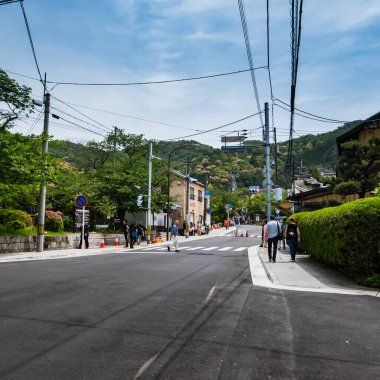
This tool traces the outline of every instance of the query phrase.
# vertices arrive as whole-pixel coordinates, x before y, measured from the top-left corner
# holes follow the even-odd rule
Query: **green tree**
[[[8,110],[0,110],[0,131],[4,131],[5,129],[10,127],[13,120],[16,119],[21,112],[27,112],[27,114],[33,112],[34,106],[31,98],[30,97],[31,92],[31,88],[24,86],[19,85],[16,81],[10,78],[4,70],[0,69],[0,102],[4,102]]]
[[[358,193],[360,198],[364,198],[366,193],[375,189],[379,181],[380,161],[380,138],[374,137],[369,140],[368,144],[363,144],[356,140],[347,142],[342,145],[342,155],[337,167],[338,171],[338,182],[333,190],[338,194],[345,195]]]

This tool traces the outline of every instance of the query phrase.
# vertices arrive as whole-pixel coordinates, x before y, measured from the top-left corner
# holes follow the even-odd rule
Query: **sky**
[[[161,81],[213,75],[249,69],[237,0],[24,0],[24,5],[40,70],[51,82],[100,83],[127,83]],[[222,135],[234,136],[246,129],[250,139],[262,140],[262,124],[258,115],[228,126],[222,127],[258,112],[250,71],[212,78],[168,83],[121,86],[95,86],[48,83],[53,113],[59,116],[60,120],[50,119],[49,133],[57,139],[65,139],[83,143],[90,140],[100,140],[116,126],[128,133],[143,134],[147,139],[164,140],[192,139],[219,148]],[[302,27],[295,106],[299,109],[317,115],[342,121],[364,119],[380,111],[380,2],[376,0],[310,0],[303,3]],[[0,5],[0,67],[19,83],[31,87],[34,99],[42,99],[43,88],[39,81],[24,76],[39,79],[20,4]],[[270,70],[274,97],[289,104],[291,75],[290,5],[287,0],[269,0]],[[267,66],[267,16],[265,0],[244,0],[245,10],[254,67]],[[294,137],[333,130],[344,123],[324,123],[295,115]],[[274,104],[270,117],[270,128],[276,127],[278,141],[286,141],[289,136],[290,113]],[[261,111],[266,101],[272,109],[268,69],[254,70]],[[38,135],[44,129],[39,109],[29,119],[23,118],[17,121],[12,131]]]

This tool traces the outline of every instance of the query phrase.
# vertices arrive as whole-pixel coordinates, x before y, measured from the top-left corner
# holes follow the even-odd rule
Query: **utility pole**
[[[153,145],[154,144],[150,143],[149,150],[149,169],[148,190],[148,196],[147,217],[147,244],[150,244],[151,226],[151,196],[152,176],[152,170],[153,150]]]
[[[38,215],[38,220],[37,243],[37,252],[43,252],[44,247],[44,243],[45,231],[44,232],[45,224],[45,216],[46,194],[46,184],[43,178],[40,185],[40,195]],[[48,150],[49,126],[50,102],[50,94],[45,92],[44,97],[44,127],[42,137],[43,135],[43,141],[42,152],[45,159],[45,167],[46,165],[46,157]],[[45,75],[44,89],[46,89],[46,72]],[[84,242],[81,243],[84,244]]]
[[[275,183],[278,187],[279,186],[278,175],[278,149],[276,133],[276,129],[274,126],[274,146],[275,150],[274,154],[275,160]]]
[[[185,237],[188,238],[189,238],[190,223],[189,204],[190,183],[189,168],[189,167],[187,160],[185,163],[186,167],[186,202],[185,207],[186,205],[185,227]]]
[[[271,170],[270,153],[269,130],[269,111],[268,104],[267,101],[264,105],[265,119],[265,125],[264,123],[265,131],[265,140],[264,138],[265,145],[266,167],[266,186],[267,214],[267,218],[268,222],[270,220],[271,210]]]

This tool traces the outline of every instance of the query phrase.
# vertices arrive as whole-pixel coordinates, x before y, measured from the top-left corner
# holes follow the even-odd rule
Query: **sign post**
[[[76,203],[78,207],[82,207],[82,223],[81,242],[81,247],[83,253],[85,243],[84,239],[84,235],[85,217],[85,207],[87,203],[87,198],[83,195],[81,195],[76,198]]]

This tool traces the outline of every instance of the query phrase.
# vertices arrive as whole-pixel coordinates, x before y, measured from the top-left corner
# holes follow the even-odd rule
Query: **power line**
[[[196,80],[213,78],[218,77],[238,74],[260,69],[265,69],[265,65],[260,67],[253,68],[224,73],[215,74],[202,76],[185,78],[167,80],[157,81],[136,82],[114,83],[91,83],[69,82],[62,82],[48,81],[47,83],[59,85],[64,85],[87,86],[129,86],[142,85],[163,84],[177,82],[191,81]]]
[[[0,5],[5,5],[10,4],[21,1],[19,0],[0,0]]]
[[[315,117],[319,119],[325,120],[330,122],[345,123],[349,122],[350,121],[345,121],[334,119],[328,118],[321,116],[316,115],[302,110],[295,107],[294,108],[294,109],[305,114]],[[280,100],[281,99],[274,98],[274,100],[275,100],[289,107],[290,107],[290,105]],[[277,106],[279,106],[278,104]],[[301,114],[300,116],[302,116]]]
[[[65,115],[70,117],[76,120],[84,123],[93,127],[94,127],[103,132],[109,133],[109,129],[102,128],[94,124],[90,123],[87,121],[76,117],[62,110],[55,107],[51,107],[51,108],[56,110],[61,113],[65,114]]]
[[[221,126],[204,131],[197,133],[177,138],[169,139],[166,141],[180,140],[186,138],[191,137],[202,134],[208,133],[215,130],[220,129],[227,126],[235,124],[253,117],[254,116],[259,115],[263,111],[250,115],[238,120],[225,124]]]
[[[58,116],[54,114],[52,114],[52,117],[58,119],[60,119],[68,123],[76,126],[80,128],[102,137],[105,138],[106,136],[99,133],[88,128],[82,126],[78,124],[68,120],[60,116]]]
[[[182,129],[186,130],[199,131],[198,129],[184,127],[173,124],[165,123],[147,119],[142,118],[124,114],[105,110],[100,109],[92,107],[81,105],[73,103],[66,102],[65,104],[68,104],[76,106],[101,112],[118,116],[120,116],[137,120],[141,121],[145,121],[151,123],[163,125]]]
[[[342,123],[346,123],[346,121],[333,120],[329,120],[317,118],[310,117],[294,111],[293,113],[296,115],[312,120],[313,120],[325,123],[337,123],[341,124]],[[289,112],[291,112],[290,110],[280,105],[275,103],[274,105],[285,110]]]
[[[23,0],[21,0],[20,3],[20,4],[24,18],[25,23],[32,51],[34,59],[36,66],[40,79],[40,81],[44,86],[45,88],[45,84],[42,78],[42,77],[38,63],[33,42],[29,26],[25,10],[23,4]]]
[[[83,113],[79,111],[67,103],[63,101],[52,95],[52,99],[53,98],[59,102],[65,105],[73,110],[78,113],[92,121],[101,126],[105,128],[111,132],[113,131],[113,129],[105,125],[100,123],[94,119]]]
[[[260,121],[262,126],[264,125],[262,114],[257,87],[254,70],[253,69],[253,62],[250,45],[248,32],[245,15],[244,6],[243,0],[238,0],[239,9],[241,21],[244,37],[247,55],[250,68],[251,76],[251,78],[254,90],[257,108],[259,112]]]

